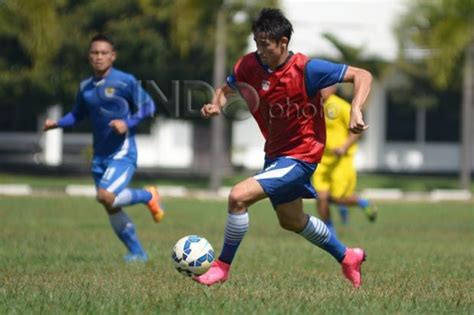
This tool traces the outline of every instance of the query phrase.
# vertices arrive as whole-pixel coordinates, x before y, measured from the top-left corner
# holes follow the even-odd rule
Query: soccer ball
[[[204,238],[194,235],[190,235],[182,238],[174,245],[172,252],[172,258],[177,271],[187,276],[196,276],[201,275],[209,269],[215,257],[214,250],[208,241]]]

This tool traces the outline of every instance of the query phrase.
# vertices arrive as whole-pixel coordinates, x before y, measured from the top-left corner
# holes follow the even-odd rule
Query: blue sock
[[[324,223],[327,227],[331,234],[336,235],[336,232],[333,224],[331,219],[323,221]]]
[[[249,225],[249,219],[248,212],[241,214],[233,214],[229,213],[226,224],[225,229],[224,241],[223,248],[219,257],[219,260],[227,264],[231,264],[237,250],[244,236],[248,229]]]
[[[368,199],[360,198],[359,198],[357,202],[359,207],[364,208],[368,207],[370,204],[369,200]]]
[[[302,232],[298,233],[305,238],[313,244],[321,248],[331,254],[339,263],[343,261],[346,250],[346,246],[341,243],[330,231],[322,221],[312,216],[308,216],[308,220],[306,225]]]
[[[117,208],[131,205],[139,203],[147,203],[151,200],[152,196],[150,192],[146,190],[142,189],[134,189],[126,188],[120,192],[116,197],[112,206],[113,208]]]
[[[129,251],[129,252],[133,254],[144,255],[145,253],[136,234],[134,225],[126,213],[121,210],[120,211],[109,216],[109,220],[111,224],[114,231],[118,237],[124,244]]]
[[[348,210],[347,206],[343,205],[339,205],[338,207],[340,216],[341,218],[342,223],[345,225],[348,223]]]

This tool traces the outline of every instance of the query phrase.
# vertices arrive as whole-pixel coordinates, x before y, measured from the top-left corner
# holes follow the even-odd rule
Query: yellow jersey
[[[332,94],[324,103],[324,107],[326,128],[326,145],[323,160],[332,160],[336,157],[332,152],[333,149],[341,147],[347,140],[350,134],[349,128],[351,104],[336,95]],[[355,154],[357,150],[357,145],[355,142],[348,150],[345,157],[349,157],[352,158]]]

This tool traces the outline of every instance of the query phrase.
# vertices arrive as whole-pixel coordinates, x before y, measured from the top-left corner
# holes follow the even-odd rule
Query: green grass
[[[170,254],[172,246],[182,235],[193,234],[205,236],[219,253],[221,246],[226,203],[180,199],[165,200],[168,212],[165,222],[155,225],[142,205],[133,207],[127,211],[136,223],[139,235],[151,258],[147,264],[124,264],[121,259],[124,249],[111,230],[105,213],[92,199],[59,197],[0,197],[0,314],[53,314],[76,313],[98,314],[159,313],[182,314],[362,314],[403,313],[421,314],[446,313],[466,314],[474,312],[473,273],[474,249],[473,204],[453,203],[428,204],[414,203],[381,203],[379,221],[371,225],[359,211],[352,212],[349,226],[338,230],[341,240],[349,245],[363,245],[369,256],[363,267],[364,276],[362,289],[354,290],[343,278],[338,265],[332,258],[297,235],[280,229],[268,202],[261,202],[251,209],[251,226],[236,257],[230,281],[207,289],[174,271]],[[307,211],[313,211],[313,204],[306,203]]]
[[[459,182],[457,177],[451,176],[419,175],[401,175],[397,174],[389,175],[365,174],[359,174],[358,181],[358,189],[362,190],[366,188],[398,188],[407,191],[429,191],[435,189],[459,189]],[[0,173],[0,183],[6,184],[13,183],[31,184],[34,188],[56,190],[61,190],[67,185],[74,184],[93,185],[92,179],[89,175],[79,176],[42,176],[20,175],[8,173]],[[140,187],[154,183],[158,185],[179,185],[195,189],[204,189],[208,187],[208,181],[204,179],[188,180],[158,178],[149,180],[142,179],[134,179],[133,186]],[[231,186],[251,175],[250,173],[246,173],[225,178],[223,184],[227,186]],[[474,192],[474,180],[471,186],[471,191]]]

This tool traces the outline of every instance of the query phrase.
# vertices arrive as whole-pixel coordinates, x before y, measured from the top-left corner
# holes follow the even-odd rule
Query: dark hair
[[[95,42],[100,41],[109,43],[112,47],[112,50],[115,50],[114,43],[111,38],[104,34],[98,34],[94,36],[93,36],[91,40],[90,41],[90,45]]]
[[[252,25],[252,29],[253,33],[263,33],[267,35],[269,39],[273,40],[278,42],[282,37],[287,37],[289,41],[293,32],[293,28],[291,23],[283,14],[280,9],[270,8],[263,8],[259,13],[254,20]]]

